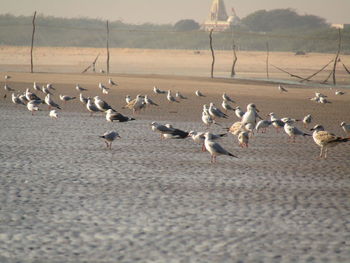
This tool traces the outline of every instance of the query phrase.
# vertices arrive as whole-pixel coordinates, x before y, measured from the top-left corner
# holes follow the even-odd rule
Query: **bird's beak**
[[[316,129],[312,128],[311,127],[310,131],[314,131]]]

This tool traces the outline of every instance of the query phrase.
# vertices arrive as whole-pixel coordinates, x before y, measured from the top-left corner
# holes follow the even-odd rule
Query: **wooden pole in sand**
[[[341,33],[341,29],[338,29],[339,36],[338,40],[339,38],[338,46],[338,50],[336,54],[335,60],[334,61],[332,74],[333,76],[333,85],[336,85],[336,68],[340,52],[341,48],[341,38],[342,40]]]
[[[109,74],[109,67],[110,65],[109,66],[110,61],[109,63],[110,58],[109,49],[109,23],[107,19],[107,41],[106,45],[107,51],[107,74]]]
[[[269,44],[270,43],[266,42],[266,49],[267,53],[266,62],[266,69],[267,79],[269,79]]]
[[[32,22],[33,28],[32,34],[31,45],[30,55],[31,57],[31,73],[33,73],[33,50],[34,40],[35,28],[35,24],[36,12],[35,10]]]
[[[236,50],[236,46],[234,40],[233,41],[233,46],[232,44],[233,54],[233,62],[231,70],[231,77],[234,77],[236,73],[235,72],[235,67],[237,60]]]
[[[214,29],[211,29],[210,31],[209,38],[210,42],[210,46],[212,57],[211,72],[211,78],[213,78],[214,67],[215,61],[215,56],[212,44],[212,34]]]

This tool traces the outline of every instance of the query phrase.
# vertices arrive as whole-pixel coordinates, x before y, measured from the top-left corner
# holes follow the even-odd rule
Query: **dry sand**
[[[200,152],[200,147],[189,139],[159,141],[159,135],[150,131],[149,122],[156,120],[186,130],[204,130],[200,120],[202,105],[211,101],[221,105],[221,95],[224,91],[236,100],[236,105],[244,106],[250,102],[256,103],[263,117],[272,111],[281,117],[286,116],[301,118],[310,112],[314,117],[314,123],[320,123],[336,134],[343,135],[339,125],[342,120],[350,123],[350,93],[337,97],[331,89],[290,86],[288,94],[279,94],[275,84],[233,80],[214,80],[198,77],[113,74],[112,78],[119,83],[108,96],[100,95],[124,114],[131,115],[130,111],[122,109],[125,95],[149,94],[161,107],[150,109],[135,117],[136,121],[125,123],[107,123],[102,113],[91,118],[79,101],[61,104],[63,108],[57,121],[49,119],[47,107],[33,116],[22,106],[14,106],[8,98],[0,101],[0,172],[0,262],[321,262],[348,262],[350,257],[349,233],[350,199],[350,168],[349,161],[350,143],[330,149],[329,160],[317,160],[319,149],[310,138],[298,138],[296,143],[287,143],[287,136],[270,129],[268,133],[254,135],[248,149],[240,149],[231,135],[221,141],[225,148],[239,156],[239,160],[219,155],[217,165],[210,164],[210,154]],[[22,92],[35,81],[41,84],[51,82],[56,88],[54,99],[59,103],[58,94],[78,95],[74,88],[76,83],[90,90],[85,95],[101,94],[97,87],[98,82],[108,83],[105,75],[55,74],[51,73],[31,74],[20,72],[2,72],[0,79],[6,74],[12,75],[8,85]],[[155,85],[162,89],[180,90],[189,99],[170,106],[163,95],[154,95],[151,88]],[[114,143],[109,151],[97,136],[110,129],[118,130],[122,138]],[[308,100],[317,91],[325,93],[333,103],[322,105]],[[220,123],[226,127],[238,119],[230,113],[230,118]],[[197,88],[208,96],[200,99],[193,96]],[[211,127],[213,132],[222,132],[221,127]]]

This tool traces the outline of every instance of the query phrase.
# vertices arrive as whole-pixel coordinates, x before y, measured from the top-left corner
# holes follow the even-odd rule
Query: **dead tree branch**
[[[93,67],[93,72],[95,72],[95,65],[98,58],[100,54],[98,54],[94,60],[88,67],[84,69],[81,73],[85,73],[86,72],[92,67]]]
[[[213,29],[210,30],[209,38],[210,42],[210,46],[212,57],[211,72],[211,78],[213,78],[214,67],[215,61],[215,56],[212,44],[212,37]]]
[[[231,77],[234,77],[236,73],[235,71],[235,67],[238,57],[237,59],[236,50],[236,46],[234,40],[233,41],[233,46],[232,44],[233,54],[233,62],[231,70]]]
[[[31,73],[33,73],[33,50],[34,40],[35,28],[35,24],[36,12],[35,10],[32,22],[33,28],[32,34],[31,45],[30,55],[31,57]]]

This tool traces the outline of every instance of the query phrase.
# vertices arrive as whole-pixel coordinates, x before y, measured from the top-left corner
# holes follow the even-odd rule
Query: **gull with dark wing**
[[[300,130],[296,127],[292,125],[294,122],[290,120],[286,120],[285,122],[284,129],[286,133],[289,137],[289,142],[291,137],[293,140],[294,143],[295,141],[296,136],[313,136],[310,134],[308,134]]]
[[[52,93],[51,93],[49,88],[45,87],[45,85],[43,85],[41,91],[45,94],[51,94],[52,96]]]
[[[129,117],[125,116],[120,113],[117,112],[112,109],[108,109],[106,112],[106,120],[109,122],[117,121],[120,122],[126,122],[131,121],[136,119]]]
[[[87,89],[82,87],[78,84],[76,84],[76,87],[75,87],[78,92],[80,92],[87,91]]]
[[[104,85],[101,83],[100,82],[98,86],[99,88],[100,89],[101,89],[103,94],[108,94],[109,92],[109,88],[108,88]]]
[[[97,107],[90,97],[89,96],[88,101],[86,105],[87,110],[90,112],[90,116],[92,116],[93,113],[97,112],[101,112],[101,109],[100,111],[98,107],[97,109]]]
[[[230,111],[235,111],[235,110],[227,101],[223,100],[221,107],[222,105],[222,107],[226,112],[232,110]]]
[[[4,85],[4,90],[10,92],[16,91],[7,84]]]
[[[216,107],[215,107],[214,103],[211,102],[209,106],[209,107],[208,111],[210,115],[213,119],[218,118],[228,118],[228,115],[227,115],[221,111],[221,110]]]
[[[229,102],[235,103],[235,101],[229,97],[226,93],[223,93],[222,97],[224,101]]]
[[[193,141],[197,144],[201,144],[202,146],[202,151],[206,151],[204,143],[205,139],[205,135],[204,137],[205,132],[200,132],[190,131],[188,135],[188,136],[192,138]],[[228,133],[225,133],[221,134],[212,134],[212,140],[216,140],[221,138],[228,135],[226,134]]]
[[[24,103],[20,100],[18,96],[16,96],[13,92],[12,94],[12,101],[14,104],[25,105],[25,103]]]
[[[226,155],[236,158],[238,157],[234,155],[223,148],[219,143],[215,142],[212,138],[212,134],[208,132],[206,132],[204,136],[205,136],[205,142],[204,142],[206,150],[211,154],[211,163],[216,163],[216,159],[218,155]]]
[[[321,149],[319,157],[320,158],[324,157],[325,160],[327,157],[328,149],[329,147],[333,147],[341,143],[346,142],[350,140],[350,138],[345,138],[339,137],[327,131],[325,131],[324,127],[321,125],[316,125],[315,127],[310,130],[313,131],[313,132],[312,136],[314,141],[317,145],[321,147]]]
[[[79,98],[80,102],[82,102],[85,106],[87,104],[88,100],[88,99],[83,96],[81,92]]]
[[[28,101],[35,100],[41,100],[36,94],[29,91],[29,88],[27,88],[25,94],[26,97]]]
[[[53,101],[50,94],[47,94],[44,100],[45,102],[49,107],[50,110],[52,108],[50,107],[58,108],[56,109],[61,109],[59,105]]]
[[[245,113],[240,107],[241,106],[237,106],[238,107],[234,108],[235,110],[235,114],[239,119],[243,119],[241,118],[243,117]]]
[[[310,123],[312,122],[312,118],[311,114],[306,115],[303,119],[303,123],[305,128],[307,128]]]
[[[106,144],[107,148],[111,149],[112,145],[112,142],[117,138],[121,138],[118,133],[119,132],[113,131],[109,131],[105,133],[101,136],[99,136],[99,137],[104,139]]]
[[[183,96],[178,90],[175,95],[176,98],[183,99],[187,99],[187,97]]]
[[[159,106],[159,105],[155,103],[152,99],[147,96],[149,95],[145,95],[144,99],[144,103],[145,101],[146,105],[153,106]]]
[[[207,97],[205,95],[198,90],[196,90],[195,93],[196,96],[201,97]]]
[[[27,108],[30,112],[31,110],[31,114],[34,115],[34,111],[38,111],[40,110],[38,106],[40,103],[41,105],[41,101],[37,100],[30,100],[27,104]]]
[[[94,98],[94,102],[97,108],[101,111],[106,111],[110,109],[112,109],[112,108],[108,103],[103,100],[98,96],[95,96]]]
[[[59,95],[60,99],[60,100],[64,101],[65,104],[68,100],[69,101],[76,99],[76,97],[72,97],[67,95]]]
[[[155,86],[153,88],[153,92],[156,94],[164,94],[167,92],[162,90],[161,90]]]
[[[38,91],[42,91],[42,90],[39,85],[35,82],[34,81],[33,86],[34,90]]]
[[[264,133],[265,133],[267,129],[272,123],[270,120],[260,120],[257,124],[255,128],[258,133],[261,128],[263,134]]]
[[[53,119],[57,119],[58,118],[58,114],[56,110],[51,110],[49,113],[49,117],[51,117]]]
[[[286,92],[288,92],[288,90],[281,85],[280,86],[279,84],[278,89],[281,93]]]
[[[344,131],[347,137],[348,136],[349,138],[350,134],[350,124],[346,124],[345,122],[341,122],[340,126],[341,126]]]
[[[113,86],[117,86],[119,85],[115,82],[114,82],[110,77],[108,81],[109,85]]]
[[[168,90],[167,96],[167,100],[170,102],[174,102],[178,103],[180,102],[176,100],[175,97],[173,97],[170,90]]]

